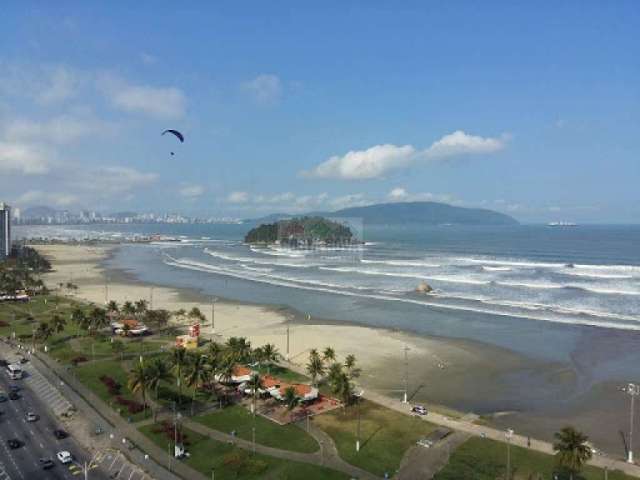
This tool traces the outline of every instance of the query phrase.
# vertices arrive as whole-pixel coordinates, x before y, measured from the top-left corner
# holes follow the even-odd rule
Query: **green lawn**
[[[135,397],[127,387],[128,379],[127,373],[121,363],[116,360],[107,360],[88,364],[82,364],[73,370],[76,376],[79,380],[99,397],[117,411],[120,410],[121,416],[132,419],[132,421],[138,421],[144,418],[144,413],[131,414],[127,411],[127,407],[117,404],[114,396],[110,395],[107,386],[99,379],[104,375],[109,376],[121,385],[121,396],[127,399],[141,401],[140,399]],[[147,408],[147,417],[151,417],[151,410]]]
[[[435,476],[434,480],[494,480],[503,476],[506,471],[506,444],[487,439],[475,437],[467,441],[457,449],[451,457],[448,465]],[[554,458],[550,455],[532,451],[525,448],[511,446],[511,461],[514,480],[545,479],[551,479],[555,465]],[[574,477],[574,480],[600,480],[604,478],[604,472],[600,469],[593,467],[586,467],[580,477]],[[608,475],[609,480],[630,480],[634,478],[617,471],[611,471]]]
[[[277,365],[273,365],[269,367],[265,366],[258,367],[256,370],[262,375],[266,375],[269,374],[285,382],[292,383],[307,383],[311,380],[309,377],[293,371],[283,366]]]
[[[306,453],[318,452],[319,446],[313,437],[294,425],[283,426],[257,415],[255,419],[256,433],[256,442],[270,447]],[[227,407],[221,410],[211,413],[194,417],[193,420],[213,429],[226,433],[235,430],[239,438],[251,440],[252,436],[253,417],[247,409],[239,405]]]
[[[215,468],[215,480],[228,480],[232,479],[245,480],[259,479],[276,480],[337,480],[348,479],[349,476],[330,469],[314,465],[284,460],[259,454],[254,455],[249,452],[226,443],[216,441],[184,428],[183,432],[186,436],[185,440],[190,457],[184,462],[208,477]],[[166,451],[172,446],[172,440],[163,432],[157,432],[155,425],[140,426],[140,431]]]
[[[402,414],[363,399],[361,403],[361,445],[360,452],[355,451],[358,412],[356,406],[348,407],[345,412],[339,409],[314,417],[313,422],[320,428],[330,435],[336,444],[341,457],[348,462],[380,476],[387,472],[392,476],[397,470],[406,451],[420,438],[434,430],[435,426],[418,418]]]

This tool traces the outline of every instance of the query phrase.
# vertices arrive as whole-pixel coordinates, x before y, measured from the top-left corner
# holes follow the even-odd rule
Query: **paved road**
[[[90,461],[87,452],[71,437],[61,440],[56,439],[53,434],[53,430],[60,427],[47,405],[32,390],[27,379],[11,381],[3,369],[0,373],[0,389],[7,393],[10,384],[20,386],[20,398],[0,403],[0,437],[0,480],[61,479],[77,479],[81,477],[73,474],[73,470],[62,464],[54,457],[59,450],[69,450],[79,462]],[[43,471],[39,463],[39,458],[52,458],[56,466],[49,471]],[[11,438],[16,438],[24,443],[20,448],[13,450],[8,447],[7,442]],[[107,475],[98,470],[92,470],[90,478],[94,480],[108,479]],[[30,410],[41,416],[36,422],[26,422],[26,414]],[[31,369],[28,363],[23,366],[27,376]]]

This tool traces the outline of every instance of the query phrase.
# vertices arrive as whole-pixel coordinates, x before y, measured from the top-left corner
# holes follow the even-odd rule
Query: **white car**
[[[412,413],[419,415],[427,415],[427,410],[424,406],[420,405],[416,405],[411,409]]]
[[[70,452],[66,451],[58,451],[57,456],[58,460],[63,464],[67,464],[71,462],[72,460],[72,456]]]
[[[433,446],[433,442],[430,440],[426,438],[421,438],[423,439],[419,439],[416,443],[417,445],[422,446],[426,448],[429,448]]]
[[[39,419],[39,415],[36,415],[38,414],[32,412],[28,412],[26,415],[26,421],[29,422],[34,422],[38,420]]]

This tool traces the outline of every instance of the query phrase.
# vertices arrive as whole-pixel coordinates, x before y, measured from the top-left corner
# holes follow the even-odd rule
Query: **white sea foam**
[[[522,318],[569,324],[578,324],[629,330],[640,330],[640,318],[629,316],[625,318],[618,316],[608,318],[604,321],[599,317],[595,317],[585,311],[568,315],[560,311],[554,311],[532,308],[525,313],[517,311],[524,308],[519,304],[512,312],[493,308],[496,304],[487,304],[479,307],[459,304],[452,304],[429,300],[419,300],[402,296],[357,292],[344,288],[324,288],[320,286],[307,285],[260,276],[253,278],[247,278],[246,273],[237,272],[221,269],[215,266],[185,259],[175,259],[166,254],[165,263],[182,268],[222,274],[246,280],[251,280],[268,284],[305,290],[325,292],[334,294],[390,301],[396,301],[430,307],[467,311],[503,316]]]
[[[484,265],[482,268],[483,270],[488,271],[494,272],[495,271],[510,271],[513,269],[509,267],[492,266],[488,266]]]
[[[395,266],[421,267],[433,268],[437,268],[441,267],[441,265],[423,261],[415,260],[378,260],[360,259],[361,263],[368,264],[377,264]]]

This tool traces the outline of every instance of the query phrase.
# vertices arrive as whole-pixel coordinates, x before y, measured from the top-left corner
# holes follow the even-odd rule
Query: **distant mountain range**
[[[317,216],[333,218],[344,218],[361,219],[365,224],[380,225],[396,225],[411,224],[434,225],[515,225],[520,223],[511,216],[487,209],[459,207],[437,202],[401,202],[399,203],[387,203],[358,207],[347,208],[331,212],[310,212],[304,215],[309,216]],[[251,223],[266,223],[294,217],[300,215],[280,214],[273,214],[258,219],[246,220]]]

